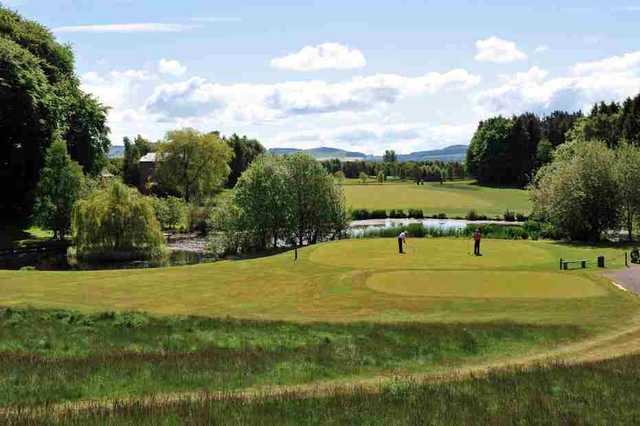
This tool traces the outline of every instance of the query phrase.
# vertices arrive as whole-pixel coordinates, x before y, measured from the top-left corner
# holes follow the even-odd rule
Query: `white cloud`
[[[538,54],[541,53],[547,52],[549,49],[550,48],[546,45],[539,45],[534,49],[534,53]]]
[[[275,68],[297,71],[311,71],[325,69],[351,69],[364,67],[366,63],[365,57],[359,49],[352,49],[347,46],[337,43],[324,43],[316,46],[306,46],[299,51],[282,57],[271,59],[271,66]]]
[[[514,42],[498,38],[498,37],[493,36],[486,39],[477,40],[475,44],[477,51],[475,58],[477,61],[499,63],[507,63],[527,59],[527,55],[518,49]]]
[[[403,98],[425,94],[433,94],[445,89],[467,89],[479,84],[479,77],[459,68],[445,73],[432,72],[418,77],[409,77],[393,74],[379,74],[363,77],[355,77],[344,82],[334,83],[318,80],[285,82],[272,84],[236,84],[226,85],[214,83],[196,77],[186,81],[158,86],[145,105],[149,111],[163,116],[196,117],[216,110],[216,114],[230,120],[245,122],[270,121],[294,116],[346,112],[362,112],[393,104]]]
[[[88,25],[69,26],[65,26],[54,28],[52,31],[56,33],[126,33],[149,32],[183,32],[194,28],[194,26],[180,24],[164,23],[127,23],[123,24]]]
[[[533,67],[525,73],[518,73],[506,80],[501,86],[482,91],[474,97],[477,108],[482,115],[500,114],[507,115],[529,111],[540,113],[547,113],[557,109],[573,111],[589,109],[593,103],[601,101],[619,100],[637,94],[640,83],[640,50],[620,56],[616,56],[597,61],[575,64],[565,76],[549,78],[547,72],[537,67]]]
[[[193,17],[195,18],[191,18],[191,21],[197,22],[214,23],[235,23],[240,22],[243,20],[241,18],[237,17]]]
[[[174,76],[181,76],[185,74],[188,68],[182,64],[178,60],[174,60],[162,58],[158,64],[158,71],[162,74],[166,74]]]

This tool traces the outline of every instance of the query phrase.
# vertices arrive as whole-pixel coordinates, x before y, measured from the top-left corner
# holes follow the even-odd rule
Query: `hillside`
[[[358,160],[379,161],[383,160],[381,156],[373,156],[360,152],[348,151],[337,148],[324,147],[305,149],[305,150],[293,148],[272,148],[269,150],[272,154],[279,155],[289,155],[298,152],[304,152],[319,160],[333,159],[348,160]],[[421,151],[398,155],[399,161],[425,161],[429,160],[434,161],[462,161],[466,157],[467,145],[452,145],[442,149]]]

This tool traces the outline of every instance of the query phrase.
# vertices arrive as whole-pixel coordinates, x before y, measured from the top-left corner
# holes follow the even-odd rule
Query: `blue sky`
[[[189,126],[203,131],[218,130],[227,135],[234,132],[254,137],[270,147],[297,147],[332,146],[375,153],[391,148],[403,153],[468,142],[479,120],[493,115],[587,108],[596,100],[618,100],[640,92],[640,0],[600,2],[581,1],[533,2],[499,1],[304,1],[103,0],[0,0],[5,5],[51,28],[58,39],[73,45],[82,86],[112,108],[109,119],[113,144],[121,144],[123,136],[141,134],[152,139],[161,138],[168,129]]]

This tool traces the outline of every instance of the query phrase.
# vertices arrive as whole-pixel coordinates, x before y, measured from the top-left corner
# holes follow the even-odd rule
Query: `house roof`
[[[141,163],[145,163],[156,162],[156,153],[154,152],[150,152],[140,158],[139,162]]]

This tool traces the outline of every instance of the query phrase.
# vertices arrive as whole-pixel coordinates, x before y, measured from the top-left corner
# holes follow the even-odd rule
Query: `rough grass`
[[[239,398],[208,399],[206,395],[195,400],[173,401],[148,405],[132,403],[119,403],[112,412],[96,407],[80,413],[70,411],[59,418],[43,410],[39,414],[49,417],[33,417],[34,413],[26,412],[21,415],[23,424],[99,424],[152,425],[206,424],[315,425],[321,424],[384,425],[422,424],[443,425],[490,424],[495,425],[528,424],[560,425],[573,424],[637,424],[640,420],[640,356],[636,355],[600,362],[569,366],[561,364],[497,372],[487,376],[445,383],[426,384],[401,382],[383,387],[376,392],[355,387],[351,394],[336,392],[325,397],[303,397],[293,393],[271,397],[267,395],[249,401]]]
[[[483,257],[471,256],[472,242],[460,239],[410,239],[408,255],[397,255],[397,242],[391,239],[339,241],[301,249],[299,262],[293,262],[293,253],[289,252],[265,258],[146,270],[81,271],[59,272],[29,271],[0,271],[0,306],[32,306],[42,308],[69,308],[89,312],[114,310],[143,311],[159,314],[197,315],[267,320],[348,322],[353,321],[393,322],[401,321],[480,322],[503,320],[525,323],[560,324],[577,324],[602,329],[625,320],[636,312],[638,304],[632,296],[612,287],[595,267],[586,271],[559,271],[559,258],[588,258],[594,266],[596,255],[605,254],[611,267],[622,266],[623,250],[575,246],[543,241],[488,240],[483,242]],[[556,281],[569,276],[580,276],[591,283],[584,288],[586,296],[595,285],[605,293],[599,297],[553,298],[517,298],[409,297],[375,291],[366,285],[372,273],[407,271],[493,271],[496,285],[511,281],[511,271],[549,273]],[[535,292],[536,280],[531,279],[526,282]],[[469,273],[469,285],[473,284],[476,275]]]
[[[451,217],[459,216],[463,217],[471,210],[475,210],[479,214],[492,217],[501,216],[508,210],[518,213],[529,214],[531,207],[527,192],[520,189],[486,187],[480,186],[471,181],[455,181],[442,184],[430,182],[419,186],[412,182],[397,182],[381,184],[349,184],[343,185],[348,207],[352,209],[386,210],[397,209],[406,210],[412,208],[421,209],[428,215],[444,213]]]
[[[363,323],[343,324],[246,321],[183,317],[157,318],[138,313],[106,313],[86,315],[70,311],[51,311],[0,309],[0,406],[33,406],[70,401],[140,397],[161,393],[200,391],[227,391],[250,387],[302,384],[315,381],[342,380],[372,376],[427,372],[545,349],[557,344],[585,337],[587,333],[579,326],[544,326],[508,323],[454,324],[405,323],[384,325]]]

